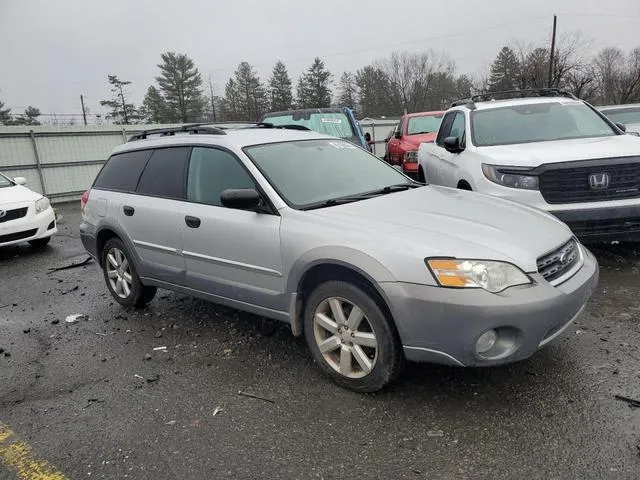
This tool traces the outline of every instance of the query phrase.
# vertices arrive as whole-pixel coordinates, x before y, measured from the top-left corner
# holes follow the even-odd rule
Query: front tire
[[[126,307],[140,308],[150,302],[155,296],[157,289],[156,287],[144,286],[141,282],[130,255],[121,240],[117,238],[113,238],[108,240],[104,247],[102,257],[102,263],[104,276],[107,287],[114,298],[117,302]]]
[[[305,304],[304,323],[305,337],[314,359],[322,371],[341,387],[358,392],[373,392],[381,389],[400,375],[404,366],[404,357],[399,339],[390,319],[380,307],[372,294],[356,285],[340,281],[329,281],[317,287],[311,294]]]

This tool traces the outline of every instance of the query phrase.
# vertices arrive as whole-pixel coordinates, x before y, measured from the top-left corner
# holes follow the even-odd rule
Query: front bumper
[[[569,226],[576,236],[586,243],[613,241],[640,241],[640,202],[636,205],[621,207],[605,207],[601,208],[550,212]]]
[[[380,283],[386,297],[399,332],[407,360],[462,366],[487,366],[508,363],[528,358],[539,348],[559,336],[581,312],[597,285],[599,272],[597,261],[585,248],[584,265],[574,276],[563,283],[554,287],[537,274],[533,275],[534,283],[530,285],[510,288],[499,294],[493,294],[480,289],[452,289],[396,282]],[[478,338],[490,329],[515,332],[513,349],[498,358],[485,358],[477,353],[475,347]]]
[[[3,247],[39,239],[49,237],[57,232],[54,210],[50,207],[39,214],[35,214],[34,207],[29,205],[26,216],[21,218],[0,223],[0,247]]]

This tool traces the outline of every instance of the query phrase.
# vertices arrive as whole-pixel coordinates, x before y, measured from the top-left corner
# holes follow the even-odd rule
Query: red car
[[[444,114],[442,111],[433,111],[408,114],[403,115],[399,122],[392,131],[386,141],[387,141],[385,160],[394,165],[400,165],[404,173],[417,179],[418,167],[417,156],[419,145],[424,142],[434,142],[441,120]]]

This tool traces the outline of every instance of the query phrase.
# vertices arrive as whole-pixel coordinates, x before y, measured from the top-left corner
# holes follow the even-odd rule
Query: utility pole
[[[553,26],[551,46],[550,57],[549,69],[548,76],[548,87],[551,88],[552,86],[554,69],[555,53],[556,36],[557,20],[557,15],[554,15],[553,20]]]
[[[82,110],[84,124],[86,127],[87,123],[86,113],[83,96],[81,93],[80,97]]]

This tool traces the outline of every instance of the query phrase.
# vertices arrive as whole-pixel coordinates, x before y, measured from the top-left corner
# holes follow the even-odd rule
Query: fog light
[[[476,349],[477,353],[482,354],[487,352],[492,349],[496,342],[498,338],[497,332],[493,329],[486,332],[480,336],[476,343]]]

